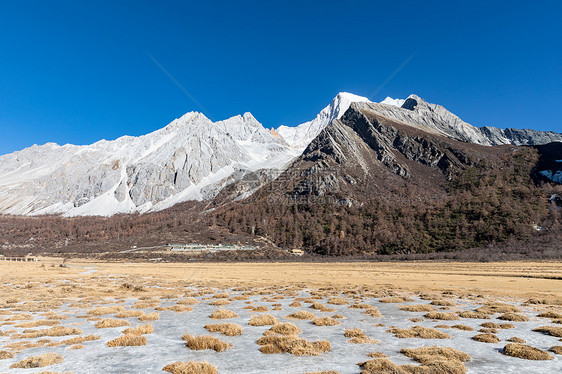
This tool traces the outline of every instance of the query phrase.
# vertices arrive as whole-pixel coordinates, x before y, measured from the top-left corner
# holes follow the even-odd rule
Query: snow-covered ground
[[[367,298],[359,302],[376,306],[384,316],[376,318],[364,314],[362,309],[353,309],[346,305],[327,304],[329,298],[314,300],[337,311],[325,312],[309,309],[310,304],[302,301],[302,307],[288,306],[297,297],[309,297],[308,292],[302,291],[297,295],[278,300],[264,300],[264,296],[252,294],[249,300],[233,300],[231,304],[220,307],[235,311],[240,317],[223,320],[213,320],[208,317],[217,307],[209,305],[210,295],[196,297],[200,303],[192,306],[193,312],[160,311],[160,320],[140,323],[136,317],[125,318],[134,326],[150,323],[154,326],[155,332],[147,335],[147,346],[107,348],[106,342],[119,336],[126,327],[98,329],[93,326],[97,322],[84,317],[91,307],[72,308],[67,304],[54,311],[71,318],[61,321],[61,325],[79,328],[86,335],[93,334],[102,336],[100,340],[84,343],[85,349],[69,350],[67,346],[32,348],[16,354],[14,358],[0,360],[0,372],[35,373],[45,370],[59,372],[71,371],[77,373],[158,373],[168,364],[180,361],[206,361],[216,366],[220,373],[302,373],[325,370],[335,370],[341,373],[360,373],[357,364],[370,359],[366,354],[372,352],[384,352],[396,364],[418,364],[400,353],[399,349],[434,345],[454,348],[469,354],[473,359],[466,363],[467,373],[562,373],[562,358],[551,352],[554,359],[547,361],[532,361],[506,356],[500,353],[508,339],[515,336],[526,340],[529,345],[544,350],[560,344],[558,338],[531,331],[536,327],[550,324],[550,320],[537,317],[537,312],[528,307],[517,305],[530,322],[511,322],[516,328],[499,330],[497,335],[501,341],[494,344],[471,341],[483,322],[506,323],[496,319],[473,319],[463,318],[457,321],[438,321],[425,319],[414,323],[408,319],[424,316],[425,312],[400,311],[399,306],[413,304],[429,304],[428,300],[415,299],[406,303],[382,303],[376,298]],[[261,314],[244,309],[250,300],[253,306],[266,305],[271,311],[265,313],[274,315],[282,322],[292,322],[302,330],[300,336],[310,341],[327,340],[331,343],[331,351],[317,356],[296,356],[288,354],[262,354],[256,342],[270,326],[255,327],[247,325],[251,316]],[[392,326],[406,328],[416,325],[431,327],[444,324],[449,325],[461,324],[471,326],[476,331],[463,331],[455,329],[439,329],[451,335],[450,339],[400,339],[385,331]],[[233,344],[233,348],[219,353],[211,350],[194,351],[187,348],[181,338],[184,333],[199,335],[211,335]],[[47,352],[54,352],[64,356],[64,362],[39,369],[10,369],[10,365],[20,360]],[[308,320],[289,320],[284,317],[298,310],[307,310],[320,317],[340,314],[345,317],[338,326],[315,326]],[[244,329],[243,335],[230,337],[204,330],[204,324],[227,322],[240,324]],[[361,328],[371,338],[382,341],[375,344],[350,344],[344,336],[345,328]],[[472,310],[480,306],[472,301],[456,300],[458,305],[444,311]],[[137,299],[122,300],[108,299],[103,306],[120,305],[132,310]],[[16,330],[18,334],[25,329],[2,324],[9,316],[0,310],[0,331]],[[0,333],[0,352],[8,344],[18,341]],[[179,299],[163,300],[161,306],[174,306]],[[228,292],[231,297],[245,293],[243,291],[215,290],[219,292]],[[271,310],[274,302],[282,304],[281,310]],[[55,341],[61,341],[74,336],[47,338]],[[38,313],[33,313],[35,319],[45,319]],[[115,318],[115,315],[105,315],[100,318]],[[155,308],[147,308],[144,312],[153,312]]]

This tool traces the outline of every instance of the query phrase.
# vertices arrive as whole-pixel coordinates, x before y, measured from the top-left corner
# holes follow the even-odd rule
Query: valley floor
[[[541,373],[562,372],[562,262],[458,263],[451,262],[357,263],[108,263],[73,260],[63,264],[63,259],[44,258],[35,263],[0,261],[0,372],[35,373],[40,364],[51,372],[95,373],[99,372],[154,373],[175,362],[206,361],[223,373],[306,373],[332,369],[340,373],[378,373],[386,365],[399,365],[402,370],[422,365],[432,372],[438,364],[472,373],[491,371]],[[504,348],[516,336],[527,345],[540,349],[547,360],[537,361],[504,355]],[[405,350],[432,346],[454,348],[452,357],[435,349],[418,360]],[[196,350],[197,336],[210,336],[215,340],[210,349]],[[222,325],[228,335],[212,330],[211,324]],[[274,327],[293,330],[287,338]],[[260,316],[269,322],[256,324],[251,321]],[[373,360],[362,369],[356,364]],[[202,337],[203,348],[212,340]],[[472,339],[483,334],[485,342]]]

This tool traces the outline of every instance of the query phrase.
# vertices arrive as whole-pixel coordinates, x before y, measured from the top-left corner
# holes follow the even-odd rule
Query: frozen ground
[[[67,304],[54,311],[71,318],[61,321],[61,325],[79,328],[86,335],[93,334],[102,336],[100,340],[83,343],[85,349],[69,350],[67,346],[31,348],[18,353],[11,359],[0,359],[0,372],[37,373],[44,371],[86,373],[158,373],[168,364],[180,361],[206,361],[216,366],[220,373],[304,373],[314,371],[335,370],[341,373],[360,373],[358,363],[369,360],[367,353],[380,352],[387,354],[395,364],[418,364],[400,353],[399,349],[434,345],[454,348],[469,354],[473,359],[466,363],[467,373],[562,373],[562,361],[560,356],[553,353],[554,359],[547,361],[533,361],[506,356],[500,353],[509,338],[516,336],[525,339],[528,345],[544,350],[562,343],[558,338],[531,331],[538,326],[551,325],[551,320],[537,317],[537,312],[529,307],[518,305],[522,313],[531,319],[527,322],[498,321],[496,313],[491,319],[474,319],[462,318],[456,321],[438,321],[425,319],[415,323],[408,320],[416,317],[423,318],[424,312],[400,311],[399,306],[413,304],[429,304],[429,300],[416,299],[406,303],[381,303],[378,298],[367,298],[357,301],[373,305],[384,315],[376,318],[364,314],[362,309],[352,309],[347,305],[327,304],[330,297],[314,300],[337,311],[325,312],[309,309],[310,304],[301,300],[311,295],[306,291],[299,291],[297,295],[289,296],[279,300],[263,300],[276,295],[249,295],[249,300],[235,300],[230,305],[220,306],[238,313],[239,317],[223,320],[213,320],[208,317],[217,307],[207,304],[215,299],[210,294],[196,297],[200,303],[192,306],[193,312],[160,311],[160,320],[141,323],[137,318],[125,318],[134,326],[148,323],[154,325],[155,332],[147,335],[147,346],[107,348],[106,342],[119,336],[126,327],[98,329],[94,327],[96,321],[85,318],[88,309],[99,306],[122,305],[131,310],[138,299],[123,300],[107,299],[105,303],[81,308],[72,308]],[[260,315],[245,308],[249,301],[255,306],[266,305],[271,311],[265,313],[275,315],[281,322],[292,322],[302,330],[300,336],[310,341],[327,340],[331,343],[331,351],[317,356],[296,356],[288,354],[262,354],[256,342],[270,326],[253,327],[247,324],[252,315]],[[451,339],[400,339],[385,331],[392,326],[406,328],[416,325],[431,327],[460,324],[471,326],[476,331],[463,331],[455,329],[438,329],[451,335]],[[186,332],[195,335],[212,335],[233,344],[233,348],[219,353],[211,350],[194,351],[187,348],[181,338]],[[48,352],[54,352],[64,356],[64,362],[43,368],[27,369],[10,369],[11,365],[20,360]],[[499,323],[511,322],[516,328],[499,330],[497,334],[501,342],[493,344],[473,341],[471,337],[477,334],[481,323],[489,321]],[[345,317],[338,326],[315,326],[308,320],[287,320],[286,316],[298,310],[307,310],[319,317],[341,314]],[[7,345],[21,340],[34,341],[41,339],[13,339],[14,334],[22,332],[26,328],[15,328],[13,324],[3,324],[11,314],[22,313],[10,311],[0,315],[0,331],[7,332],[5,336],[0,332],[0,352]],[[243,335],[230,337],[204,330],[206,323],[237,323],[244,327]],[[361,328],[371,338],[382,341],[376,344],[350,344],[344,336],[345,328]],[[458,304],[445,311],[472,310],[480,306],[473,301],[455,300]],[[228,292],[230,296],[243,295],[245,291],[215,290],[213,292]],[[174,306],[179,299],[162,300],[161,306]],[[302,307],[292,307],[288,305],[300,297]],[[61,341],[74,336],[46,337],[54,341]],[[274,302],[282,304],[281,310],[271,310]],[[33,318],[38,320],[46,318],[35,311]],[[144,312],[154,312],[156,308],[146,308]],[[115,318],[115,315],[105,315],[100,318]],[[352,298],[341,295],[353,303]],[[193,289],[185,288],[187,294]],[[42,326],[33,329],[50,328]]]

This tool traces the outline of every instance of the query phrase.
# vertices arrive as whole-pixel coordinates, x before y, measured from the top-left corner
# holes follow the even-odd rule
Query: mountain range
[[[440,105],[429,103],[414,94],[403,100],[387,98],[380,103],[374,103],[366,98],[348,93],[341,93],[312,120],[295,127],[283,126],[268,130],[249,113],[213,123],[201,113],[190,112],[157,131],[138,137],[125,136],[112,141],[103,140],[86,146],[47,144],[34,146],[0,157],[0,214],[19,215],[110,216],[121,213],[144,213],[164,210],[184,201],[238,201],[248,198],[264,185],[273,181],[280,175],[312,158],[323,148],[331,147],[334,158],[354,160],[347,163],[369,174],[373,164],[383,165],[401,178],[410,179],[416,169],[399,158],[402,157],[445,169],[468,162],[453,150],[436,147],[428,149],[420,140],[430,136],[443,140],[489,147],[502,145],[533,146],[562,141],[562,134],[532,130],[504,129],[471,126]],[[549,180],[562,183],[562,173],[555,159],[537,172]],[[356,113],[367,114],[383,127],[362,127],[350,119]],[[413,141],[410,137],[388,136],[399,127],[416,134]],[[369,148],[369,152],[354,140],[358,135]],[[371,175],[371,186],[380,183],[377,176]],[[402,149],[401,157],[397,157],[395,147]],[[382,131],[384,135],[375,136],[376,131]],[[391,126],[384,127],[385,122],[392,122]],[[454,171],[444,170],[451,176]]]

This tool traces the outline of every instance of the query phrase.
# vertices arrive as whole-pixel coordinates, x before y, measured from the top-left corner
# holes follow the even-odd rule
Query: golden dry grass
[[[152,312],[154,313],[150,313],[144,314],[138,317],[138,320],[143,322],[150,321],[159,320],[160,317],[158,312]]]
[[[209,305],[214,306],[219,306],[228,305],[232,303],[228,300],[224,299],[216,299],[218,300],[214,300],[210,302],[209,301]]]
[[[288,305],[291,307],[302,307],[302,303],[298,301],[294,301]]]
[[[361,367],[361,374],[407,374],[407,372],[387,358],[381,357],[382,358],[377,358],[357,364]]]
[[[386,332],[394,334],[398,338],[409,338],[432,339],[444,339],[451,338],[450,335],[435,329],[419,326],[414,326],[408,329],[391,328]]]
[[[539,332],[556,337],[562,337],[562,327],[548,326],[542,326],[532,330],[532,331]]]
[[[142,346],[146,345],[147,341],[146,337],[141,335],[134,335],[126,334],[128,335],[123,335],[115,339],[108,341],[106,345],[109,347],[114,347],[135,346]]]
[[[65,340],[61,341],[61,344],[66,345],[71,345],[80,344],[86,342],[99,340],[101,336],[95,335],[86,335],[88,336],[83,336],[72,338]]]
[[[508,312],[509,313],[505,313],[498,317],[498,319],[503,320],[517,322],[525,322],[529,321],[529,318],[523,315],[518,313]]]
[[[338,321],[337,320],[330,317],[320,317],[322,318],[317,318],[312,321],[313,324],[317,326],[332,326],[339,325],[342,323]]]
[[[0,352],[0,360],[5,359],[10,359],[14,357],[16,355],[13,353],[8,351],[2,350]]]
[[[226,309],[217,309],[217,310],[213,312],[210,316],[211,319],[226,319],[238,317],[238,315],[234,312],[230,310]]]
[[[107,319],[103,319],[95,324],[94,326],[97,328],[112,328],[117,327],[130,326],[130,322],[121,319],[117,319],[105,318]]]
[[[319,355],[330,350],[332,345],[327,341],[320,341],[310,342],[295,335],[268,335],[260,338],[256,343],[261,346],[259,350],[265,354],[288,353],[298,356],[309,355],[314,356]]]
[[[217,352],[222,352],[233,347],[232,344],[222,341],[219,339],[212,336],[196,336],[188,334],[183,334],[182,339],[187,342],[185,345],[189,348],[193,350],[204,350],[209,349],[213,350]]]
[[[463,312],[459,312],[458,315],[463,318],[478,319],[489,319],[490,317],[488,314],[480,312],[474,311],[461,311]]]
[[[406,356],[411,358],[420,363],[423,367],[419,368],[409,365],[402,366],[410,372],[435,373],[446,373],[453,374],[466,372],[466,368],[463,363],[471,360],[471,356],[461,351],[447,347],[430,346],[411,349],[401,349],[400,352]]]
[[[526,340],[518,337],[512,337],[506,340],[509,342],[518,343],[526,343]]]
[[[460,319],[458,315],[454,313],[438,312],[429,312],[424,315],[425,318],[437,320],[458,320]]]
[[[153,325],[147,324],[143,325],[140,325],[132,328],[128,328],[124,330],[123,329],[123,334],[130,335],[141,335],[150,334],[154,332],[154,328]]]
[[[37,356],[33,356],[17,362],[11,365],[10,368],[20,368],[24,369],[33,368],[38,368],[60,363],[64,361],[64,357],[55,353],[47,353]]]
[[[344,332],[344,337],[349,338],[348,342],[354,344],[364,344],[379,343],[380,341],[373,339],[369,338],[362,330],[362,329],[357,328],[354,328],[350,329],[345,329]]]
[[[85,346],[81,344],[76,344],[78,345],[74,345],[67,348],[70,350],[75,350],[84,349],[85,347]]]
[[[442,299],[438,299],[436,300],[432,300],[430,304],[432,305],[439,306],[455,306],[456,304],[456,302],[452,300]]]
[[[295,312],[285,317],[289,319],[308,320],[312,320],[316,318],[316,316],[312,313],[308,311],[305,311],[302,310]]]
[[[55,320],[34,320],[36,321],[25,322],[14,325],[14,327],[19,328],[30,328],[42,326],[52,326],[59,325],[61,321]]]
[[[562,319],[562,313],[558,313],[553,311],[545,311],[547,312],[542,312],[537,315],[537,317],[555,319]]]
[[[367,354],[368,357],[375,358],[383,358],[388,357],[387,355],[381,352],[371,352]]]
[[[330,299],[329,299],[327,303],[329,304],[336,305],[344,305],[349,304],[349,301],[343,298],[335,297]]]
[[[278,319],[274,316],[273,315],[265,314],[266,315],[262,315],[252,316],[249,322],[247,323],[251,326],[259,326],[274,325],[279,323]]]
[[[412,312],[426,312],[435,311],[434,307],[428,304],[415,304],[413,305],[408,305],[400,306],[400,310]]]
[[[472,337],[471,339],[475,341],[487,343],[497,343],[501,340],[495,335],[490,333],[481,333],[483,334],[478,334]]]
[[[118,318],[122,318],[139,317],[144,315],[145,314],[143,311],[137,310],[127,310],[125,311],[119,312],[115,314],[115,317]]]
[[[51,337],[63,336],[72,335],[81,335],[82,331],[76,328],[72,328],[60,326],[55,326],[49,329],[31,330],[29,332],[25,332],[28,330],[24,330],[23,334],[18,335],[17,338],[29,339],[48,336]]]
[[[210,332],[218,332],[224,335],[229,336],[235,336],[242,335],[243,331],[243,327],[239,325],[234,323],[225,323],[221,324],[208,324],[203,327],[208,330]]]
[[[200,362],[191,361],[187,362],[178,362],[164,366],[163,371],[169,372],[173,374],[218,374],[218,371],[215,366],[207,362]]]
[[[252,307],[251,311],[256,312],[265,312],[269,311],[269,308],[267,306],[262,305],[258,306]]]
[[[550,360],[554,358],[549,353],[528,345],[517,343],[509,343],[503,348],[502,353],[506,355],[523,359],[532,360]]]
[[[562,355],[562,346],[554,346],[549,349],[549,351],[550,351],[558,355]]]
[[[414,301],[414,300],[408,297],[405,297],[396,296],[392,297],[388,297],[380,299],[379,298],[379,302],[384,303],[396,303],[409,302]]]
[[[177,302],[177,304],[184,305],[194,305],[199,303],[199,301],[193,297],[188,297],[183,299],[182,299]]]
[[[273,326],[265,332],[264,331],[264,335],[278,334],[283,335],[297,335],[301,333],[301,331],[297,326],[292,323],[286,322],[282,323],[280,323]]]
[[[92,309],[87,312],[87,314],[95,316],[99,316],[109,314],[113,314],[126,311],[125,307],[121,306],[112,306],[108,307],[100,307]]]
[[[507,313],[516,313],[520,312],[519,308],[513,305],[499,302],[491,302],[483,305],[483,306],[476,309],[477,312],[481,312],[486,314]]]

